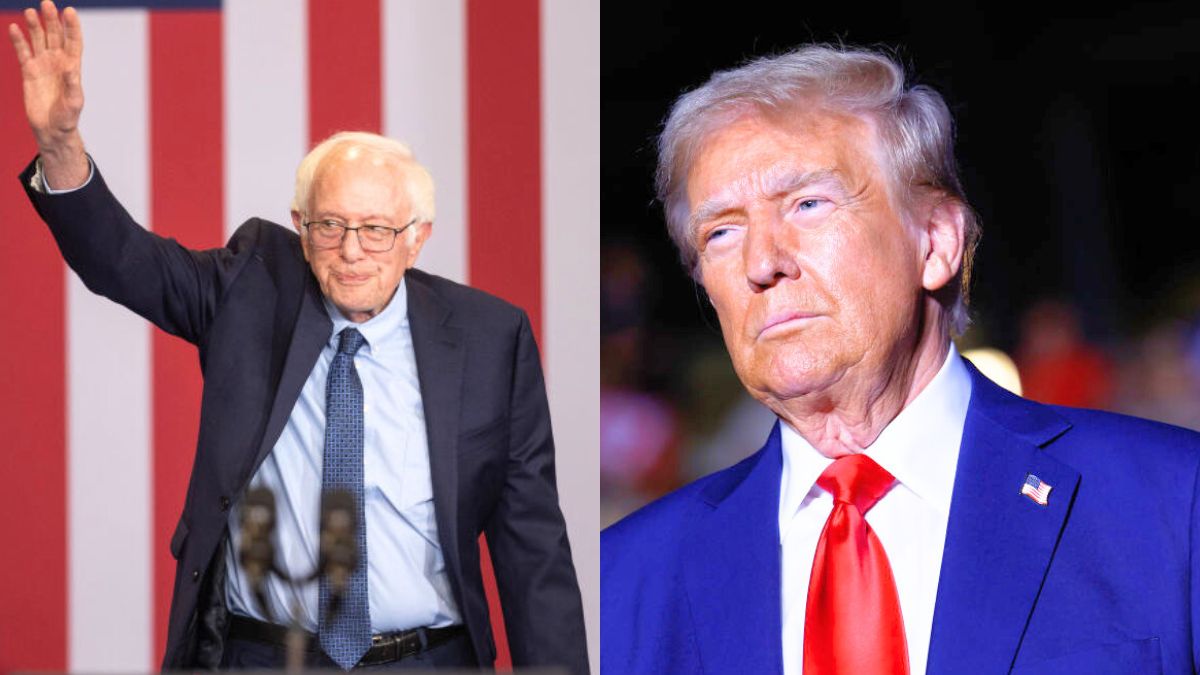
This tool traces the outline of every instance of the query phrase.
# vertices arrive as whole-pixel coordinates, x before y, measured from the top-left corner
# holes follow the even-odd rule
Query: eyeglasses
[[[392,249],[398,235],[417,222],[416,217],[400,229],[379,225],[364,225],[357,227],[351,227],[346,223],[331,219],[306,222],[302,224],[308,231],[311,244],[317,249],[330,249],[340,247],[347,231],[357,232],[360,247],[367,252],[386,252]]]

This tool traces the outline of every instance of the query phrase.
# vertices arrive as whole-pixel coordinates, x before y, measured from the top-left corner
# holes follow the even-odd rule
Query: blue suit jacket
[[[1174,427],[1107,413],[1042,405],[1011,395],[971,368],[973,387],[955,479],[927,665],[929,673],[1194,673],[1200,661],[1200,506],[1198,502],[1200,435]],[[602,670],[613,673],[782,673],[778,504],[782,464],[778,423],[763,448],[739,464],[700,480],[636,512],[602,533]],[[1018,493],[1028,472],[1054,486],[1045,508]]]

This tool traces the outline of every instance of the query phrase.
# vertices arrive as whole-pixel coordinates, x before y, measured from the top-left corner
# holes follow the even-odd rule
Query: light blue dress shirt
[[[306,381],[281,436],[252,479],[250,487],[268,487],[276,496],[277,562],[293,577],[307,575],[317,566],[320,500],[325,421],[326,380],[342,329],[353,326],[365,336],[366,344],[355,354],[355,365],[364,389],[364,487],[368,569],[368,590],[372,631],[378,633],[424,626],[440,627],[462,622],[449,585],[435,520],[427,435],[408,316],[404,280],[391,301],[379,314],[362,324],[351,323],[325,298],[325,306],[334,328]],[[296,591],[272,574],[267,585],[267,599],[276,622],[286,624],[297,606],[301,625],[311,632],[317,631],[318,584],[314,581]],[[231,612],[266,621],[255,600],[235,550],[239,535],[238,508],[230,509],[226,599]]]

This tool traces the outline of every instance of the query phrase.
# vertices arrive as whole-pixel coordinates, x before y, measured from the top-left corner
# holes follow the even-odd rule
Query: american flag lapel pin
[[[1047,506],[1048,502],[1048,496],[1052,489],[1051,485],[1043,481],[1035,475],[1028,473],[1021,489],[1021,494],[1027,497],[1036,503],[1042,506]]]

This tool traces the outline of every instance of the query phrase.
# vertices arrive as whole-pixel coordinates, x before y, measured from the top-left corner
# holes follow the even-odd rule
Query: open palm
[[[39,145],[44,149],[55,147],[75,134],[83,105],[83,93],[81,81],[82,32],[78,15],[73,8],[67,8],[60,16],[53,2],[46,0],[41,4],[41,17],[34,9],[26,9],[24,17],[29,36],[28,42],[17,24],[10,24],[9,33],[21,67],[26,114]]]

